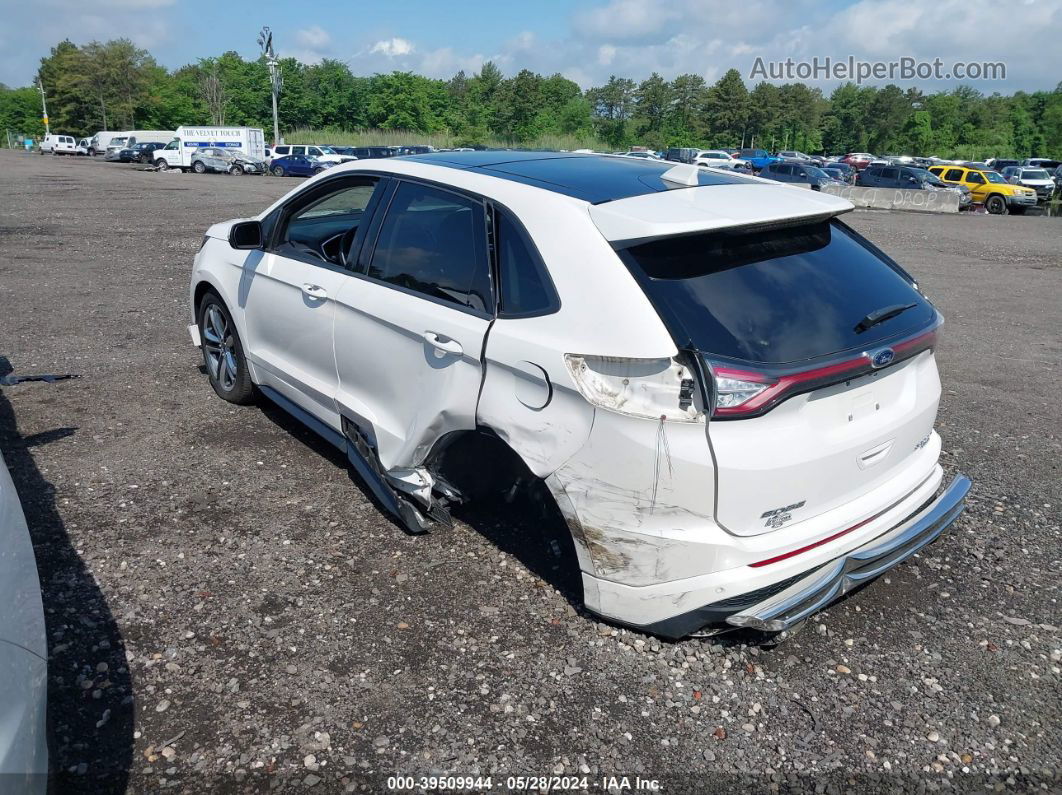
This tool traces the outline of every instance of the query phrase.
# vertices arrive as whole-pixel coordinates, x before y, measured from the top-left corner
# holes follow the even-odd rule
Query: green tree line
[[[668,80],[655,73],[638,82],[618,75],[586,91],[560,74],[546,76],[523,70],[508,78],[489,61],[475,74],[458,73],[446,81],[406,72],[357,76],[342,62],[328,59],[309,65],[288,57],[279,61],[284,80],[279,112],[282,132],[299,128],[352,130],[375,128],[450,134],[464,146],[499,140],[528,146],[547,136],[577,136],[618,150],[632,145],[721,147],[744,146],[832,153],[862,151],[976,158],[994,156],[1062,155],[1062,82],[1051,91],[982,94],[968,85],[933,94],[911,88],[840,85],[829,94],[800,83],[779,85],[763,82],[749,88],[735,68],[712,85],[693,73]],[[52,130],[81,136],[103,129],[171,129],[183,124],[221,124],[272,127],[270,87],[265,59],[248,61],[232,51],[169,71],[129,40],[79,45],[63,40],[41,61],[38,77],[47,94]],[[0,88],[0,128],[37,137],[43,133],[37,87]]]

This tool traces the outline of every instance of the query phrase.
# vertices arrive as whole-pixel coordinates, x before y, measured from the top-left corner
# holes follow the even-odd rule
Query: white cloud
[[[597,62],[604,67],[610,65],[615,57],[617,51],[615,46],[608,44],[599,46],[597,54]]]
[[[331,35],[319,26],[314,25],[308,28],[297,31],[295,35],[295,39],[298,45],[313,50],[321,50],[327,47],[331,42]]]
[[[378,41],[370,48],[369,53],[379,53],[391,57],[399,57],[409,55],[414,51],[415,47],[413,43],[406,39],[398,37],[394,37],[390,39]]]

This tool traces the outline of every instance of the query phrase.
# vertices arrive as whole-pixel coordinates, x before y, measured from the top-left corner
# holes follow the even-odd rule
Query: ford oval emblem
[[[895,351],[891,348],[885,348],[870,354],[871,364],[874,369],[885,367],[890,364],[895,358]]]

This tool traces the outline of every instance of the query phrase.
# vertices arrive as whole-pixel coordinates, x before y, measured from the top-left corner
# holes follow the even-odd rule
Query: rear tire
[[[285,176],[285,172],[283,166],[274,166],[271,171],[273,175],[277,177],[281,177]]]
[[[197,161],[192,164],[192,170],[198,174],[202,174],[206,172],[206,168],[202,161]]]
[[[1000,195],[992,195],[986,201],[984,206],[989,214],[1003,215],[1007,213],[1007,208],[1005,200]]]
[[[216,394],[224,400],[239,405],[246,405],[254,402],[254,386],[251,380],[239,334],[225,305],[215,293],[207,292],[200,304],[198,314],[198,321],[204,361],[209,381]]]
[[[155,161],[155,165],[158,171],[168,171],[168,163],[164,158],[160,158]]]

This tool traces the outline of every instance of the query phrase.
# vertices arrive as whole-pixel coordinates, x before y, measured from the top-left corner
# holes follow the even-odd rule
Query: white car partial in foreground
[[[0,792],[45,793],[48,789],[47,698],[48,672],[48,656],[46,626],[34,550],[21,504],[6,463],[0,454],[0,568],[0,598],[5,609],[0,620],[0,670],[3,676],[0,699]]]
[[[337,166],[308,181],[253,218],[218,223],[208,230],[191,275],[191,331],[219,397],[246,404],[261,392],[343,450],[381,503],[415,533],[449,521],[448,506],[480,491],[529,482],[560,510],[574,539],[587,607],[608,619],[672,638],[744,627],[779,633],[933,542],[960,513],[970,481],[960,475],[945,486],[934,425],[941,388],[934,354],[942,317],[901,267],[839,220],[853,205],[833,195],[781,189],[773,182],[673,163],[572,153],[488,151],[439,153]]]

